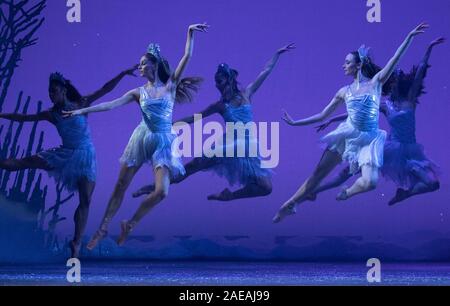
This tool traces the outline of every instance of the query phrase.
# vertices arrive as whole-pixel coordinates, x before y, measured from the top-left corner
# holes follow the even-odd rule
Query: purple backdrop
[[[439,36],[450,37],[449,0],[410,0],[382,1],[382,23],[369,24],[366,20],[366,0],[321,1],[214,1],[202,0],[161,2],[142,0],[82,1],[82,22],[70,24],[66,20],[66,1],[49,1],[45,14],[46,21],[38,33],[39,43],[24,52],[22,65],[17,69],[4,111],[11,111],[19,90],[50,107],[47,91],[49,72],[60,70],[85,94],[93,91],[121,70],[137,62],[149,42],[160,42],[163,53],[174,67],[183,54],[187,25],[207,21],[211,26],[210,33],[197,35],[194,55],[185,75],[203,76],[206,80],[194,104],[177,107],[173,117],[178,118],[202,109],[219,97],[212,80],[217,64],[224,61],[239,70],[241,84],[246,85],[255,78],[276,49],[289,42],[296,42],[298,49],[282,57],[276,69],[253,99],[256,121],[279,121],[282,108],[286,108],[297,118],[319,112],[340,87],[350,82],[344,75],[341,67],[346,54],[364,43],[372,47],[377,62],[384,64],[394,52],[409,31],[421,21],[430,22],[430,30],[415,41],[400,66],[408,69],[420,60],[428,43]],[[270,197],[226,203],[208,202],[205,197],[226,187],[226,182],[210,173],[200,173],[179,186],[172,186],[167,200],[146,218],[135,233],[145,235],[202,234],[221,235],[225,234],[254,235],[390,235],[420,230],[448,231],[450,222],[449,197],[450,147],[445,133],[450,129],[448,75],[450,69],[449,44],[436,47],[431,58],[431,67],[426,83],[428,94],[422,97],[417,116],[418,140],[425,145],[427,154],[442,167],[442,187],[439,192],[414,198],[393,208],[387,207],[387,201],[395,191],[394,185],[382,181],[377,190],[342,203],[334,201],[336,190],[323,194],[315,203],[302,206],[298,215],[274,226],[270,220],[284,200],[291,196],[313,169],[322,152],[317,142],[319,136],[312,127],[291,127],[280,123],[280,163],[273,178],[274,190]],[[97,188],[94,195],[88,230],[90,234],[99,223],[118,174],[119,166],[118,160],[134,128],[141,120],[138,107],[134,104],[108,113],[94,114],[89,118],[97,151],[99,170]],[[140,201],[131,198],[131,191],[142,185],[153,181],[152,169],[145,165],[136,178],[110,231],[117,233],[119,220],[132,216]],[[113,93],[101,100],[106,102],[143,83],[144,79],[128,77]],[[46,134],[45,147],[59,146],[60,140],[55,129],[43,123]],[[71,219],[76,202],[72,201],[62,212]],[[71,233],[73,225],[70,220],[60,226],[61,231]]]

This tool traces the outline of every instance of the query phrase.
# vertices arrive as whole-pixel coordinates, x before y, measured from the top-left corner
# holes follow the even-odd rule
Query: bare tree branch
[[[1,0],[2,6],[0,13],[0,103],[0,111],[1,111],[15,69],[21,60],[21,56],[23,49],[27,48],[36,44],[37,42],[36,32],[42,25],[45,19],[42,15],[42,13],[46,6],[46,0],[41,0],[35,4],[30,4],[30,0],[23,0],[19,1],[11,0]]]

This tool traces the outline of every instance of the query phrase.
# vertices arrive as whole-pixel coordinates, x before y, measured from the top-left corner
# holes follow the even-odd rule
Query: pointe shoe
[[[72,258],[77,258],[77,260],[80,256],[81,243],[76,243],[76,242],[72,240],[70,243],[71,257]]]
[[[408,191],[401,188],[398,188],[396,194],[394,198],[389,201],[389,206],[392,206],[404,200],[408,197]]]
[[[120,246],[124,245],[130,233],[133,231],[135,224],[133,224],[129,221],[125,220],[121,222],[121,233],[118,239],[117,240],[117,244]]]
[[[86,249],[87,248],[90,251],[92,251],[97,245],[100,241],[106,237],[108,233],[107,231],[103,229],[98,229],[87,245]]]
[[[293,215],[297,213],[297,211],[295,205],[288,205],[290,206],[283,207],[280,209],[276,215],[272,220],[273,223],[278,223],[282,221],[285,217]]]
[[[226,201],[231,201],[232,199],[233,193],[227,188],[226,187],[223,191],[217,194],[213,194],[208,196],[207,199],[209,200]]]

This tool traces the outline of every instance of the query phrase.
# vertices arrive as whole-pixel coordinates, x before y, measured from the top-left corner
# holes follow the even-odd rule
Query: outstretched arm
[[[427,49],[426,53],[425,54],[418,67],[413,84],[410,90],[409,95],[409,100],[412,101],[416,99],[416,98],[420,93],[422,87],[423,81],[426,75],[427,71],[429,67],[429,64],[428,64],[431,53],[434,46],[441,44],[445,42],[445,39],[441,37],[431,42]]]
[[[14,113],[6,114],[0,114],[0,118],[13,121],[21,122],[25,122],[46,121],[51,121],[51,115],[49,111],[45,111],[35,114],[28,115],[24,114],[18,114]]]
[[[403,42],[396,52],[394,56],[390,59],[386,66],[379,72],[375,76],[372,80],[379,82],[383,84],[389,79],[396,67],[399,62],[405,53],[412,42],[414,37],[424,32],[429,26],[425,23],[421,23],[421,24],[408,34],[407,38]]]
[[[295,46],[292,42],[291,44],[279,49],[272,58],[266,65],[264,69],[259,75],[256,80],[247,87],[245,92],[248,99],[250,99],[252,95],[256,92],[267,78],[273,70],[279,59],[280,55],[291,50],[295,49]]]
[[[344,101],[344,96],[345,90],[344,88],[338,91],[338,92],[332,100],[324,109],[322,112],[310,117],[304,119],[298,120],[293,120],[291,116],[285,111],[282,119],[290,125],[295,126],[300,126],[307,125],[322,121],[331,115],[336,109],[339,105],[341,103]]]
[[[322,124],[316,127],[317,132],[319,132],[326,129],[331,124],[335,122],[340,122],[345,121],[348,117],[348,113],[344,113],[334,117]],[[381,103],[380,108],[380,112],[384,114],[385,115],[387,115],[387,107],[385,103]]]
[[[64,117],[68,117],[78,115],[85,115],[89,113],[98,112],[102,112],[111,110],[119,107],[134,101],[138,101],[139,93],[138,89],[133,89],[135,90],[130,91],[120,98],[112,101],[103,103],[93,106],[72,111],[63,111]]]
[[[345,113],[334,117],[322,124],[316,127],[317,132],[319,132],[326,129],[329,125],[335,122],[341,122],[347,119],[348,115],[349,114]]]
[[[111,92],[119,83],[126,75],[135,76],[133,72],[137,69],[138,65],[136,65],[128,69],[121,72],[115,77],[102,86],[103,87],[91,94],[83,97],[83,107],[89,107],[92,103],[101,98],[105,95]]]
[[[205,118],[210,116],[216,113],[219,113],[220,111],[220,107],[219,103],[221,102],[217,102],[208,106],[208,107],[199,113],[200,114],[202,115],[202,118]],[[174,123],[176,124],[181,123],[185,123],[190,124],[195,122],[196,120],[194,119],[196,119],[194,115],[190,116],[188,116],[181,119]]]
[[[187,37],[187,40],[185,49],[185,53],[178,65],[178,66],[175,71],[173,77],[173,82],[178,83],[188,63],[192,56],[194,44],[194,33],[195,31],[206,32],[209,27],[210,26],[205,23],[201,24],[196,24],[189,26]]]

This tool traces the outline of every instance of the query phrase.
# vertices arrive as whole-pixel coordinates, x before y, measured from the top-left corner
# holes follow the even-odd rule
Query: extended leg
[[[215,194],[208,196],[208,200],[226,201],[230,201],[238,199],[258,197],[262,197],[271,194],[272,190],[272,183],[270,177],[260,177],[262,178],[255,179],[255,181],[248,184],[242,188],[233,192],[227,188],[221,192],[217,194]]]
[[[167,197],[169,189],[170,183],[170,178],[169,171],[166,167],[162,167],[155,170],[155,190],[143,201],[131,220],[122,222],[121,227],[122,232],[120,236],[117,241],[118,245],[123,245],[127,238],[130,233],[134,228],[142,219],[146,215],[157,205],[164,199]]]
[[[319,163],[313,173],[289,200],[285,202],[279,210],[277,214],[273,219],[273,222],[278,223],[285,217],[293,213],[296,205],[306,200],[308,195],[316,189],[324,178],[341,162],[341,156],[336,152],[326,150],[323,155]]]
[[[205,170],[211,167],[215,164],[215,160],[206,158],[196,158],[191,161],[185,165],[186,174],[175,178],[172,178],[170,182],[172,184],[177,184],[183,181],[192,175],[200,171]],[[133,197],[139,197],[143,195],[149,194],[154,191],[156,185],[152,184],[153,185],[148,185],[143,187],[139,189],[133,193]]]
[[[21,159],[10,159],[0,160],[0,168],[9,171],[18,171],[28,169],[40,169],[49,171],[51,168],[44,159],[36,155],[28,157]]]
[[[352,177],[352,174],[350,173],[350,169],[351,168],[347,167],[340,171],[338,175],[328,182],[323,184],[318,187],[308,196],[308,200],[314,201],[319,193],[338,187],[345,183],[346,181]]]
[[[72,243],[71,241],[72,258],[78,258],[81,244],[81,240],[85,230],[88,218],[90,205],[92,196],[95,186],[95,182],[92,182],[86,179],[82,179],[78,184],[79,201],[79,205],[74,215],[75,229],[74,237]]]
[[[121,169],[118,180],[115,186],[114,191],[109,201],[108,205],[101,223],[99,228],[92,238],[88,244],[87,249],[92,250],[97,245],[100,240],[104,238],[107,234],[109,224],[112,219],[115,215],[122,204],[125,193],[129,186],[129,185],[140,167],[128,167],[124,165]]]

